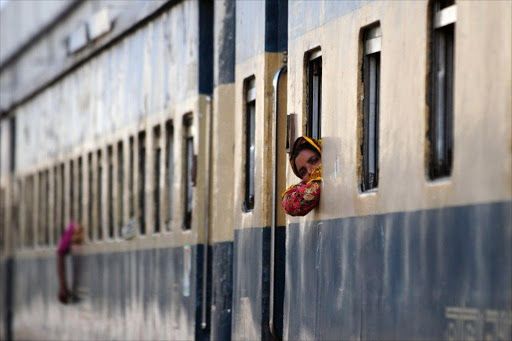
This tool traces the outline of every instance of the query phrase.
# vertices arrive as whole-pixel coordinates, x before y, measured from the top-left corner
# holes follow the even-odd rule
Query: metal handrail
[[[205,157],[206,161],[205,170],[206,177],[205,190],[205,210],[204,233],[203,267],[202,290],[202,312],[201,327],[203,330],[207,328],[206,314],[207,308],[207,295],[208,255],[209,235],[210,191],[210,176],[211,154],[211,150],[210,150],[212,134],[211,130],[212,128],[212,99],[210,95],[206,97],[207,104],[206,125],[206,134]]]
[[[274,317],[274,285],[275,277],[274,279],[275,263],[275,236],[277,217],[276,211],[277,189],[277,173],[278,127],[278,88],[281,75],[287,71],[287,66],[285,65],[280,68],[275,74],[273,80],[274,96],[273,100],[274,108],[274,134],[273,167],[272,206],[271,235],[270,274],[270,289],[269,312],[269,326],[271,334],[275,337],[277,337],[275,330]]]

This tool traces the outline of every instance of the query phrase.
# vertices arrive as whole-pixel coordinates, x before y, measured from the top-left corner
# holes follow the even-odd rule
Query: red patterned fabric
[[[282,206],[288,215],[295,216],[303,216],[309,213],[312,209],[316,207],[320,199],[321,189],[321,185],[319,180],[314,180],[307,183],[301,182],[292,186],[283,193],[282,202]]]

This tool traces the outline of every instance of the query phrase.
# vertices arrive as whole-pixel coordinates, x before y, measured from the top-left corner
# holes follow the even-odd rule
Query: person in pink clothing
[[[71,250],[72,244],[82,244],[84,241],[84,229],[78,224],[73,221],[71,221],[63,233],[61,237],[58,245],[57,254],[57,269],[59,284],[59,288],[58,297],[60,302],[66,304],[70,300],[71,295],[66,282],[66,277],[65,256],[69,254]]]

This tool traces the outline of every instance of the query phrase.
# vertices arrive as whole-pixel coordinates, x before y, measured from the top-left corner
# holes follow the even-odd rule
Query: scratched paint
[[[342,218],[313,223],[291,224],[287,230],[286,286],[284,308],[285,339],[482,339],[487,335],[490,339],[507,340],[511,338],[512,309],[512,201],[412,212],[403,212],[375,216]]]

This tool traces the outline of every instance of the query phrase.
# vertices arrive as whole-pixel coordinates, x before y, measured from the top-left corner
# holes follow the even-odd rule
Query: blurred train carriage
[[[7,339],[369,339],[512,339],[512,22],[510,1],[257,1],[207,0],[10,2],[0,9],[0,108],[1,336]],[[291,142],[303,133],[323,140],[323,182],[321,204],[306,217],[286,217],[280,206],[281,192],[297,180],[287,162]],[[55,251],[62,231],[69,220],[78,220],[86,229],[87,243],[74,247],[67,266],[74,302],[65,306],[58,302]]]

